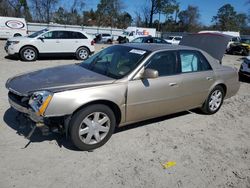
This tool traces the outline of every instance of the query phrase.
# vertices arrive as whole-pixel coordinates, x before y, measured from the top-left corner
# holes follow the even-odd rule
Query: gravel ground
[[[18,117],[16,112],[9,108],[7,97],[7,91],[4,86],[7,79],[12,76],[28,71],[65,64],[74,64],[77,60],[67,59],[45,59],[30,63],[5,58],[6,54],[3,48],[5,41],[0,41],[0,146],[0,188],[19,187],[27,188],[42,187],[142,187],[196,188],[218,187],[222,188],[227,187],[250,188],[250,83],[243,82],[237,95],[225,101],[219,112],[211,116],[202,115],[194,112],[184,112],[141,123],[134,124],[118,130],[104,146],[92,152],[77,151],[69,141],[59,135],[42,136],[40,132],[36,131],[29,142],[25,137],[28,131],[25,127],[29,122],[22,118]],[[240,56],[230,56],[226,55],[223,60],[223,64],[240,67]],[[175,161],[176,165],[166,170],[160,165],[168,161]],[[104,46],[97,45],[97,51]]]

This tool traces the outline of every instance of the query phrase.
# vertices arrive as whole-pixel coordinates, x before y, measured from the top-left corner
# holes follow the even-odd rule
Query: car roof
[[[72,31],[85,33],[83,30],[79,29],[63,28],[58,27],[56,28],[47,28],[49,32],[50,31],[59,31],[57,30],[64,31]]]
[[[127,43],[123,44],[119,44],[125,46],[139,49],[153,52],[155,51],[166,50],[196,50],[200,51],[200,49],[195,48],[186,46],[178,45],[167,44],[155,43],[147,43],[149,44],[141,43]]]

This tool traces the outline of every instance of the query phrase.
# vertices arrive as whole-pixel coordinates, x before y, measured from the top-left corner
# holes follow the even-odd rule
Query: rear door
[[[215,76],[213,71],[210,65],[206,59],[199,51],[187,50],[183,50],[179,51],[179,58],[181,74],[179,75],[182,77],[183,83],[183,91],[185,94],[185,102],[183,107],[187,109],[197,107],[203,104],[203,103],[206,99],[209,92],[209,90],[213,84],[215,79]]]

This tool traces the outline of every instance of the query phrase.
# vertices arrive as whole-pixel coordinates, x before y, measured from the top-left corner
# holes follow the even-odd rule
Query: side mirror
[[[44,36],[41,36],[37,38],[40,39],[42,41],[46,38]]]
[[[157,78],[159,75],[158,71],[153,69],[145,69],[143,73],[142,74],[141,78],[147,79],[151,78],[154,79],[152,78]]]

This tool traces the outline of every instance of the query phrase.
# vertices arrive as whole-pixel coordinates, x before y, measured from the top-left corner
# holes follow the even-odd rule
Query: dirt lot
[[[250,84],[242,82],[240,90],[236,96],[225,101],[221,109],[217,114],[210,116],[203,115],[192,112],[185,112],[137,124],[131,125],[119,130],[114,134],[109,142],[102,147],[92,152],[77,151],[68,140],[56,134],[45,137],[37,130],[31,138],[31,143],[24,137],[28,130],[24,127],[29,123],[24,119],[18,118],[16,112],[10,109],[7,99],[7,91],[4,86],[7,79],[12,76],[28,71],[65,64],[71,64],[78,61],[69,59],[40,60],[36,62],[29,63],[5,58],[6,54],[3,49],[5,41],[0,41],[0,145],[0,188],[18,187],[31,188],[38,187],[148,187],[190,188],[225,187],[250,188]],[[231,56],[225,55],[222,64],[239,67],[241,56]],[[168,161],[175,161],[176,165],[165,171],[160,164]],[[102,46],[97,46],[98,50]]]

